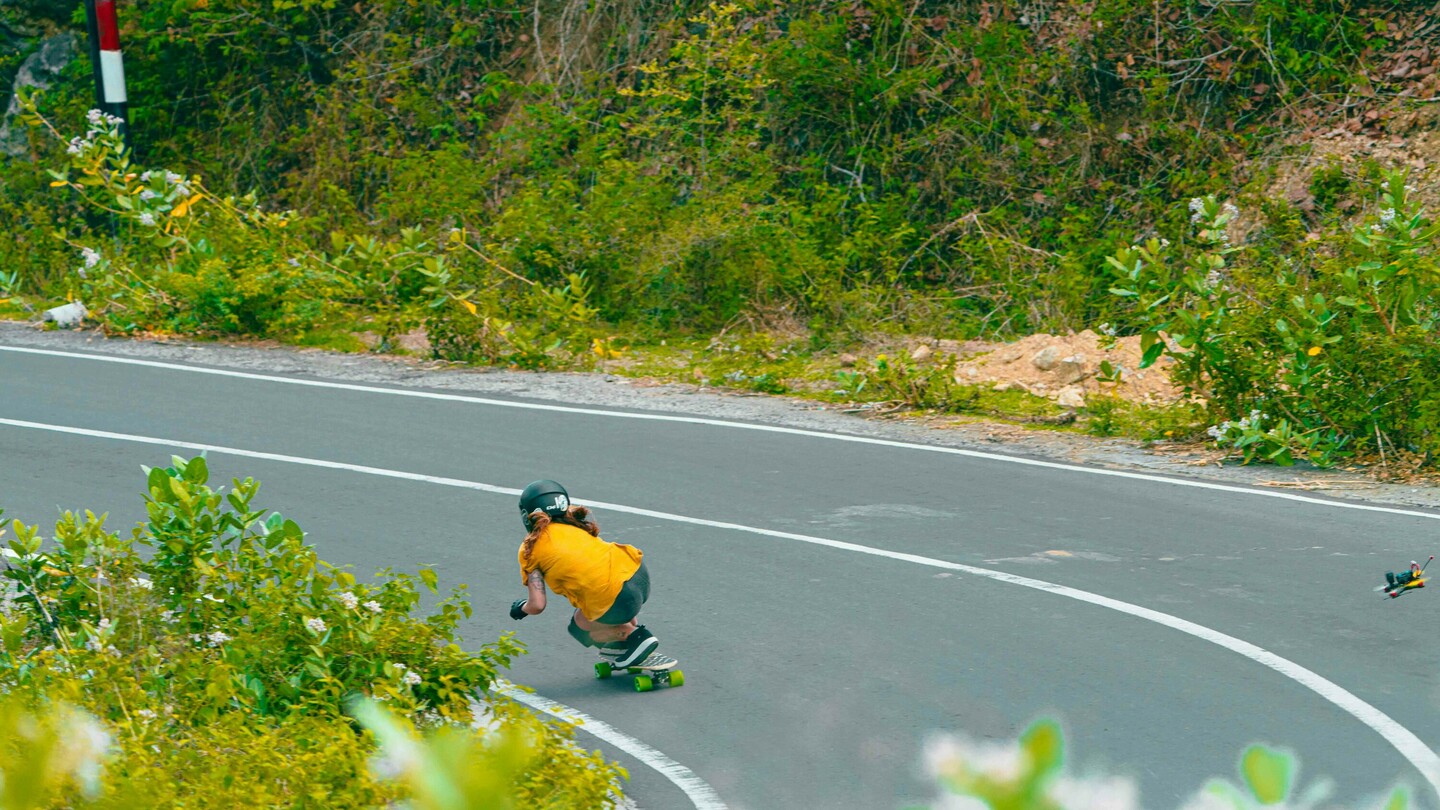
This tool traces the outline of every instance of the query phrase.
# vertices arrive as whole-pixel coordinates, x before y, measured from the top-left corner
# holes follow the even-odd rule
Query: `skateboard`
[[[1434,558],[1433,554],[1424,566],[1412,561],[1409,570],[1397,574],[1391,573],[1387,574],[1387,584],[1375,587],[1376,592],[1382,592],[1391,599],[1397,598],[1413,589],[1424,588],[1427,579],[1424,575],[1425,569]]]
[[[607,679],[621,671],[627,671],[635,676],[634,685],[637,692],[651,691],[659,687],[678,687],[684,684],[684,673],[677,668],[679,661],[661,653],[653,653],[642,661],[628,667],[616,667],[611,659],[604,657],[594,665],[596,679]]]

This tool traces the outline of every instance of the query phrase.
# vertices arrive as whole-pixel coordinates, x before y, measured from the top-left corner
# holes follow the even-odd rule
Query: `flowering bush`
[[[943,735],[933,738],[926,747],[926,769],[947,794],[932,807],[939,810],[1139,810],[1139,790],[1132,779],[1106,775],[1078,777],[1065,773],[1063,732],[1054,721],[1038,721],[1023,733],[1015,745],[978,742],[961,735]],[[1298,760],[1293,754],[1254,744],[1245,750],[1239,760],[1240,784],[1221,779],[1212,780],[1183,805],[1182,810],[1259,810],[1262,806],[1308,810],[1328,798],[1332,789],[1328,781],[1318,781],[1297,794]],[[1405,810],[1409,805],[1408,794],[1398,787],[1383,801],[1372,806],[1386,810]]]
[[[416,616],[421,586],[438,594],[437,576],[425,568],[417,576],[385,571],[371,584],[320,560],[296,523],[252,505],[259,483],[236,479],[228,492],[210,488],[203,456],[147,471],[147,521],[128,539],[105,529],[103,516],[65,514],[47,548],[35,527],[17,523],[0,571],[9,596],[0,605],[0,691],[30,707],[60,702],[83,708],[108,727],[116,742],[101,806],[172,806],[207,792],[207,806],[250,806],[318,801],[325,807],[370,806],[404,796],[402,787],[379,780],[365,765],[374,741],[356,733],[345,709],[359,696],[381,703],[406,725],[467,728],[475,718],[475,700],[522,649],[509,635],[472,653],[461,649],[455,627],[471,610],[457,588],[427,615]],[[604,807],[620,773],[594,755],[573,748],[566,727],[541,722],[501,699],[481,698],[495,728],[523,734],[532,753],[507,785],[513,797],[549,790],[559,807]]]
[[[1172,247],[1157,238],[1115,253],[1108,262],[1118,282],[1111,292],[1129,302],[1131,323],[1141,332],[1145,366],[1167,353],[1176,360],[1176,379],[1202,399],[1222,422],[1209,435],[1223,446],[1241,451],[1246,461],[1264,460],[1287,464],[1300,455],[1324,467],[1360,448],[1379,453],[1403,451],[1428,459],[1440,448],[1440,407],[1433,406],[1440,391],[1440,348],[1434,328],[1440,324],[1440,230],[1412,198],[1403,173],[1388,173],[1373,191],[1379,200],[1379,213],[1369,221],[1313,246],[1303,262],[1231,244],[1226,232],[1237,212],[1209,197],[1190,203],[1196,239],[1188,246]]]
[[[464,230],[452,227],[433,239],[417,228],[403,228],[393,237],[334,232],[324,239],[313,222],[290,210],[267,210],[256,195],[220,196],[198,178],[166,170],[138,171],[124,147],[117,118],[92,109],[86,134],[68,140],[66,168],[49,172],[52,187],[70,189],[92,211],[111,217],[118,236],[106,249],[75,243],[81,262],[63,283],[67,298],[83,301],[109,329],[301,337],[339,322],[377,332],[381,349],[388,349],[398,335],[423,325],[431,335],[436,356],[538,368],[586,358],[596,311],[588,304],[589,286],[581,274],[569,274],[560,285],[544,285],[511,272],[471,245]],[[27,99],[27,117],[59,139],[64,136]]]

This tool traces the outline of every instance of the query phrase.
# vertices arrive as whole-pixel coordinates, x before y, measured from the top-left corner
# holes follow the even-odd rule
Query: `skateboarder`
[[[615,666],[621,668],[641,662],[658,647],[658,639],[635,620],[649,594],[650,582],[641,551],[631,546],[601,540],[597,523],[590,519],[588,509],[571,504],[567,490],[555,481],[539,480],[524,488],[518,504],[527,533],[517,555],[528,597],[513,602],[509,615],[516,620],[543,612],[547,603],[547,585],[576,607],[567,631],[584,646],[600,648],[603,655],[614,657]]]

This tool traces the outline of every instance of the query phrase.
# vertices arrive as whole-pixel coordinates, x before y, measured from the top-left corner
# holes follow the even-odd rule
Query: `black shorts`
[[[608,625],[623,625],[633,620],[647,600],[650,592],[650,580],[647,569],[642,561],[639,568],[622,587],[611,607],[596,621]]]

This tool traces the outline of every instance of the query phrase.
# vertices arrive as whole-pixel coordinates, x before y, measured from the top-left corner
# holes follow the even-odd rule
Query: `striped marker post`
[[[128,128],[128,99],[119,36],[116,0],[85,0],[92,61],[96,87],[97,109],[122,119],[121,130],[125,138],[126,150],[131,150]]]

